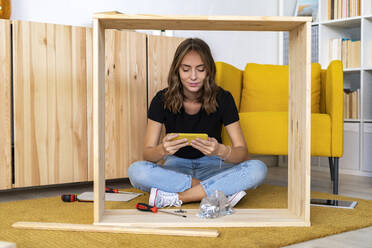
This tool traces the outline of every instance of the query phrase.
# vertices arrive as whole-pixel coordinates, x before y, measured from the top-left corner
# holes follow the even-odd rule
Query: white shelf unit
[[[332,20],[328,20],[328,1],[324,0],[318,0],[318,17],[312,26],[318,26],[318,52],[319,62],[324,69],[329,65],[328,50],[329,39],[338,38],[348,38],[354,40],[361,40],[361,64],[360,68],[344,68],[344,87],[353,90],[359,89],[359,114],[357,119],[345,119],[344,132],[344,155],[340,160],[340,172],[348,174],[367,176],[372,177],[372,78],[372,0],[361,0],[361,16]],[[329,170],[328,158],[312,158],[312,166],[317,167],[322,170]]]

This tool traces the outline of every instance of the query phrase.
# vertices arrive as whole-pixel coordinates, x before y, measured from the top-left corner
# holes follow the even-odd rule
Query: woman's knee
[[[258,183],[258,184],[262,183],[265,178],[266,178],[267,172],[267,166],[262,161],[258,160],[250,160],[243,164],[246,170],[249,170],[249,173],[254,175]]]
[[[150,167],[147,161],[139,161],[132,163],[128,169],[128,176],[131,182],[135,183],[140,182],[146,179],[149,175],[149,171]]]

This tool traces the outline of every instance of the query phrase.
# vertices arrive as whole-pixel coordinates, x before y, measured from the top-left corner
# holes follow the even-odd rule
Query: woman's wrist
[[[163,143],[162,143],[158,145],[158,149],[161,156],[161,159],[164,159],[166,157],[167,153],[166,149],[164,147]]]
[[[220,151],[218,155],[222,160],[226,160],[230,155],[231,154],[231,150],[232,150],[230,146],[225,146],[227,145],[220,144],[220,149],[219,149]]]
[[[233,149],[229,146],[226,146],[228,150],[227,151],[227,152],[223,158],[222,156],[222,160],[224,160],[224,161],[228,159],[231,154],[232,150]]]

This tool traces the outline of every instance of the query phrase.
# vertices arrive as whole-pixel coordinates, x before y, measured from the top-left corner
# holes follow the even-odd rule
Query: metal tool
[[[119,191],[121,190],[117,189],[106,187],[105,190],[106,193],[113,193],[128,194],[143,195],[143,193],[139,193],[131,192]]]

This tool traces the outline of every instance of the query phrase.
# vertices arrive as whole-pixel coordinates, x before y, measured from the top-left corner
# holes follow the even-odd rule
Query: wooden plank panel
[[[72,84],[72,133],[73,141],[72,145],[73,149],[73,164],[78,166],[74,166],[73,171],[74,181],[88,180],[88,156],[87,133],[87,77],[86,70],[87,72],[86,59],[86,28],[80,27],[71,27],[72,41]]]
[[[115,174],[124,176],[124,166],[128,164],[129,144],[128,139],[129,131],[128,133],[129,122],[128,103],[129,101],[127,76],[128,72],[128,67],[127,63],[129,59],[126,48],[126,31],[118,31],[110,30],[105,32],[106,45],[105,50],[106,59],[105,64],[105,85],[106,89],[105,102],[105,126],[106,132],[105,145],[106,149],[105,160],[105,178],[115,178]]]
[[[145,138],[145,132],[147,120],[147,97],[145,97],[147,92],[146,71],[146,37],[143,33],[128,32],[128,42],[129,45],[127,53],[129,56],[129,71],[127,79],[129,88],[128,90],[129,100],[128,112],[129,114],[129,136],[128,134],[130,148],[128,165],[125,165],[125,177],[128,176],[127,172],[130,164],[136,161],[143,159],[144,142]]]
[[[56,110],[57,108],[57,99],[58,93],[57,93],[56,54],[56,30],[54,24],[46,24],[47,28],[47,42],[46,46],[47,52],[47,61],[48,61],[46,70],[48,71],[47,75],[48,85],[47,89],[48,89],[47,95],[48,97],[47,111],[48,115],[47,117],[48,135],[48,154],[47,152],[49,166],[48,181],[50,183],[57,183],[57,178],[59,178],[59,172],[58,168],[60,167],[59,158],[59,142],[58,142],[60,133],[57,125],[58,121]]]
[[[142,159],[144,136],[144,131],[146,123],[146,34],[124,31],[106,30],[106,68],[105,73],[106,95],[105,103],[106,107],[105,114],[106,128],[106,162],[105,171],[106,178],[113,178],[128,177],[127,170],[130,164],[141,159]]]
[[[288,31],[293,29],[307,21],[311,22],[311,18],[303,17],[253,16],[196,16],[166,15],[133,15],[108,12],[110,13],[96,13],[93,17],[100,20],[105,28],[110,29],[140,29],[173,30],[215,30],[266,31]]]
[[[105,59],[105,32],[98,20],[93,20],[93,140],[93,154],[94,176],[94,222],[100,222],[103,216],[105,207],[104,195],[105,189]]]
[[[73,111],[72,104],[72,67],[71,60],[72,62],[71,32],[71,27],[60,25],[55,25],[56,37],[55,43],[56,49],[56,82],[57,100],[56,113],[59,143],[59,155],[64,154],[64,156],[58,156],[58,161],[59,167],[57,168],[60,182],[66,182],[73,181],[72,177],[73,177],[74,166],[73,161],[73,134],[71,131],[72,125],[72,115]]]
[[[167,87],[168,83],[167,84],[169,70],[177,47],[184,39],[184,38],[162,36],[148,35],[148,93],[148,105],[150,105],[152,99],[158,91]]]
[[[95,224],[116,226],[139,227],[256,227],[279,226],[308,226],[308,223],[305,223],[303,219],[288,211],[288,209],[235,209],[234,214],[212,219],[204,219],[197,217],[199,209],[186,209],[186,213],[182,213],[188,217],[185,218],[167,214],[160,213],[155,214],[147,212],[140,212],[134,209],[129,210],[105,210],[105,212],[101,222]],[[174,209],[165,209],[164,211],[174,212]]]
[[[298,216],[304,218],[305,223],[310,223],[310,140],[311,124],[310,119],[311,99],[310,100],[311,89],[311,24],[308,22],[291,31],[289,36],[290,40],[289,59],[289,77],[290,81],[289,92],[289,111],[288,164],[288,209]]]
[[[14,75],[15,127],[15,156],[16,186],[19,187],[83,181],[87,180],[87,124],[86,105],[85,28],[74,28],[70,26],[14,21]]]
[[[83,224],[56,223],[40,222],[17,222],[12,225],[13,228],[27,229],[46,230],[73,231],[86,232],[94,232],[117,233],[144,234],[159,235],[185,236],[212,237],[218,237],[219,233],[217,230],[190,229],[175,229],[157,228],[135,227],[129,227],[107,226],[102,226]]]
[[[10,33],[10,21],[6,20],[0,20],[0,145],[1,143],[0,150],[0,189],[7,189],[11,188],[12,183],[11,152],[11,58],[10,56],[11,52],[11,48],[10,44],[11,40]]]
[[[37,151],[35,136],[35,109],[34,92],[31,92],[35,87],[34,79],[32,71],[31,53],[34,52],[34,54],[41,49],[39,42],[32,44],[31,31],[31,23],[15,21],[13,25],[13,51],[14,73],[13,77],[14,81],[14,123],[15,161],[15,186],[26,186],[39,185],[40,183],[39,163],[37,156]],[[31,49],[33,44],[35,48]],[[38,32],[42,32],[40,28]]]
[[[87,94],[87,138],[88,146],[87,144],[88,154],[88,180],[91,181],[93,180],[93,28],[86,28],[86,62]]]

